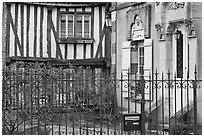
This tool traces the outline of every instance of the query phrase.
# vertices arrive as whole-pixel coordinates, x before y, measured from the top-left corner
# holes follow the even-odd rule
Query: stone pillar
[[[196,36],[197,38],[198,49],[197,50],[197,72],[198,70],[197,75],[199,77],[196,77],[200,80],[202,80],[202,2],[192,2],[191,5],[192,5],[191,9],[192,15],[192,20],[194,24]],[[197,97],[198,95],[197,102],[197,109],[198,107],[197,114],[198,114],[197,119],[198,123],[201,124],[202,122],[202,87],[198,90]],[[201,87],[201,84],[200,85]]]
[[[173,33],[175,29],[175,26],[173,25],[171,25],[167,27],[167,30],[165,35],[165,39],[164,50],[166,51],[162,51],[160,52],[164,52],[164,70],[162,70],[164,75],[164,79],[166,80],[170,79],[171,81],[173,78],[173,60],[173,42],[172,44]],[[165,122],[168,123],[169,121],[169,117],[170,119],[173,114],[173,93],[171,88],[170,91],[170,95],[169,93],[169,89],[167,88],[165,88],[164,93],[164,111]],[[170,102],[170,107],[169,105]]]

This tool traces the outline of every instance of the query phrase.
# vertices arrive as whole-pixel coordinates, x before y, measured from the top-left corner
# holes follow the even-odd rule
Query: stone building
[[[126,78],[139,79],[143,74],[144,79],[155,78],[155,72],[159,72],[159,80],[164,73],[164,79],[168,79],[166,73],[170,72],[170,80],[176,78],[176,80],[187,79],[194,79],[195,65],[197,70],[197,79],[202,79],[202,30],[201,32],[202,24],[202,3],[190,2],[118,2],[112,3],[111,12],[112,26],[111,49],[111,63],[112,71],[117,73],[117,78]],[[172,117],[182,109],[183,110],[187,104],[186,91],[182,96],[179,88],[176,97],[173,91],[170,92],[170,100],[169,97],[168,92],[164,92],[164,106],[168,106],[170,101],[170,108],[166,107],[164,111],[165,122],[168,123],[169,116]],[[118,89],[118,95],[117,97],[119,102],[122,100],[124,110],[123,113],[134,113],[134,108],[137,108],[136,112],[140,113],[140,104],[133,101],[128,101],[133,99],[131,98],[126,88],[122,88]],[[155,103],[157,102],[158,107],[162,105],[161,100],[162,93],[158,91],[158,100],[155,101],[155,93],[149,93],[152,91],[145,91],[145,96],[146,104],[151,104],[151,111],[154,112],[155,108]],[[201,88],[197,93],[197,107],[201,108],[202,104],[201,103],[202,99]],[[201,121],[202,115],[202,110],[198,108],[198,121]],[[193,99],[193,92],[190,92],[189,99],[191,102]],[[162,121],[161,107],[158,116]],[[146,110],[149,114],[149,105],[145,105]],[[127,72],[130,74],[128,78]],[[171,110],[170,115],[168,110]],[[177,103],[175,105],[175,99]],[[180,101],[182,97],[182,101]]]

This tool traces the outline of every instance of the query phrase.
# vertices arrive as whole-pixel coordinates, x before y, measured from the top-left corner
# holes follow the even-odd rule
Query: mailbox
[[[126,131],[141,131],[141,114],[123,114],[123,130]]]

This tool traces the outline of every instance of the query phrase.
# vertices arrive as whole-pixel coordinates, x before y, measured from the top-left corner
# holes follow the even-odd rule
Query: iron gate
[[[116,135],[121,134],[195,134],[201,134],[200,124],[197,120],[197,94],[201,89],[201,80],[197,80],[195,69],[194,75],[194,79],[178,79],[169,72],[165,75],[156,72],[153,76],[136,78],[136,75],[129,73],[121,73],[121,79],[115,79],[115,75],[105,73],[99,69],[87,68],[74,68],[73,66],[56,68],[47,66],[44,64],[35,63],[37,64],[18,65],[15,67],[9,66],[3,70],[2,95],[2,134],[48,134],[52,135],[57,134],[61,135],[65,134],[80,135],[84,134],[88,135],[105,134],[107,135],[112,134]],[[141,115],[141,130],[135,131],[124,131],[124,123],[123,116],[126,114],[137,114]]]

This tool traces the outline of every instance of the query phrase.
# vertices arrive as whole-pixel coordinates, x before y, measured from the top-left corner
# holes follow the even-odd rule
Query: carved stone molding
[[[156,27],[158,37],[160,40],[164,40],[164,33],[162,25],[160,23],[156,23],[158,24],[155,24],[155,29]]]
[[[135,16],[138,15],[143,23],[144,29],[144,37],[146,38],[150,37],[150,21],[151,15],[150,17],[151,13],[151,6],[145,5],[140,5],[140,7],[133,7],[126,12],[126,19],[127,23],[126,21],[127,26],[125,27],[130,28],[127,31],[127,39],[130,40],[131,40],[131,39],[132,31],[131,33],[132,26],[134,23]]]
[[[174,10],[181,9],[185,7],[185,2],[168,2],[167,6],[167,10]]]
[[[156,26],[154,27],[158,30],[156,31],[161,31],[162,26],[160,26],[162,25],[158,23],[154,25]]]
[[[195,36],[195,29],[194,24],[192,20],[193,19],[187,19],[189,20],[185,20],[185,24],[187,29],[188,35],[189,36]]]

